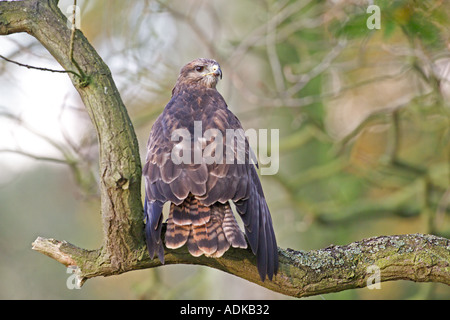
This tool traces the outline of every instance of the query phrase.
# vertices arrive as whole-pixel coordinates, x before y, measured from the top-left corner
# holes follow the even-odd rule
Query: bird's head
[[[222,79],[222,72],[220,66],[216,61],[211,59],[200,58],[192,61],[188,63],[181,69],[180,74],[178,78],[176,86],[188,86],[190,85],[201,86],[209,88],[215,88],[219,80]]]

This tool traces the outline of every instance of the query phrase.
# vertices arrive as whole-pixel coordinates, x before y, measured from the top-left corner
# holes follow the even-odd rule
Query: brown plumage
[[[180,205],[171,204],[165,237],[166,246],[171,249],[175,249],[180,247],[187,243],[189,252],[194,256],[199,256],[203,254],[208,256],[217,258],[222,256],[231,246],[239,248],[247,248],[247,244],[243,234],[240,230],[228,203],[223,204],[217,203],[209,207],[204,205],[195,196],[191,195]]]
[[[190,253],[194,256],[206,255],[212,257],[220,257],[231,247],[246,248],[247,242],[234,217],[229,201],[233,201],[244,223],[245,230],[251,249],[257,257],[258,271],[263,281],[267,275],[271,280],[278,268],[278,258],[277,247],[270,214],[255,167],[251,162],[251,152],[240,122],[228,108],[223,98],[215,87],[222,74],[220,67],[216,61],[208,59],[196,59],[183,67],[173,90],[171,99],[152,127],[148,144],[146,161],[143,171],[146,188],[146,197],[145,202],[147,246],[152,259],[156,253],[164,264],[164,250],[161,238],[162,208],[165,202],[171,202],[165,237],[166,248],[174,249],[186,245]],[[177,153],[193,161],[174,162],[173,151]],[[181,130],[189,136],[174,138],[173,134]],[[233,138],[226,135],[226,129],[233,129],[236,134]],[[231,162],[225,157],[230,149],[234,157]],[[195,135],[201,125],[201,136]]]

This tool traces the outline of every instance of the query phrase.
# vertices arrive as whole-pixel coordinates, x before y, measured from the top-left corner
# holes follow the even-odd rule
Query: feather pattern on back
[[[216,61],[204,59],[197,59],[183,67],[173,92],[172,98],[154,124],[151,131],[147,147],[147,155],[143,171],[146,193],[145,204],[147,245],[151,258],[157,253],[160,260],[164,262],[164,250],[161,239],[162,205],[166,202],[171,202],[165,237],[166,247],[174,249],[187,244],[189,252],[194,256],[205,255],[213,257],[221,257],[230,247],[247,248],[247,243],[236,221],[228,201],[233,201],[244,223],[245,233],[253,253],[256,254],[258,271],[262,280],[267,276],[270,280],[278,269],[278,251],[270,214],[255,166],[251,161],[252,153],[239,120],[228,108],[223,98],[214,87],[221,72]],[[200,150],[203,157],[198,161],[175,163],[172,158],[172,151],[182,149],[182,155],[194,160],[196,151]],[[190,137],[174,140],[172,135],[178,129],[188,133]],[[201,139],[195,136],[196,125],[201,124]],[[213,72],[198,74],[199,66]],[[222,151],[222,161],[209,161],[213,157],[218,157]],[[233,161],[227,161],[226,156],[231,149]],[[226,132],[232,129],[236,136],[228,137]],[[216,140],[218,131],[223,140]],[[187,151],[179,146],[190,147]],[[209,160],[205,159],[205,154],[209,155]],[[245,153],[240,152],[244,147]]]

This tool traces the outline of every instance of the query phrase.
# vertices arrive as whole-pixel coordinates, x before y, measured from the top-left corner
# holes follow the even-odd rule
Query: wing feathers
[[[247,243],[242,232],[237,232],[241,230],[240,229],[230,207],[225,207],[225,215],[222,226],[226,239],[233,247],[238,248],[247,248]]]
[[[244,224],[246,236],[253,253],[257,255],[258,271],[263,281],[267,275],[270,280],[278,269],[278,257],[276,240],[269,211],[255,167],[250,161],[253,156],[239,121],[228,109],[223,97],[214,89],[197,90],[176,90],[171,100],[153,126],[148,143],[146,160],[143,170],[146,185],[145,212],[147,218],[146,229],[147,246],[151,257],[156,254],[164,262],[164,252],[161,239],[162,205],[169,200],[171,204],[165,240],[168,248],[177,248],[186,244],[191,254],[197,256],[204,254],[210,256],[221,257],[230,247],[247,248],[247,242],[235,219],[227,201],[233,200]],[[201,121],[202,134],[211,129],[219,130],[222,134],[224,143],[223,163],[205,161],[199,164],[175,164],[171,158],[171,153],[177,141],[171,141],[171,133],[177,129],[183,129],[191,134],[195,131],[194,121]],[[202,139],[202,152],[207,147],[209,158],[217,156],[217,137],[214,133],[208,138]],[[234,153],[234,163],[227,163],[226,151],[231,148]],[[228,139],[226,129],[234,129],[236,134],[233,139]],[[191,159],[197,145],[191,148]],[[245,153],[240,152],[245,147]]]
[[[162,219],[163,218],[162,213],[163,203],[156,201],[152,203],[146,199],[144,205],[144,210],[146,217],[146,224],[145,229],[146,241],[149,254],[152,260],[156,252],[161,262],[164,264],[164,249],[162,243],[161,237]]]
[[[257,257],[257,261],[258,271],[262,280],[267,276],[271,280],[274,274],[276,274],[278,269],[278,250],[269,210],[263,194],[261,185],[257,176],[256,170],[253,166],[250,177],[252,182],[248,198],[235,202],[237,211],[238,211],[244,223],[245,228],[245,232],[249,241],[252,251]]]
[[[186,183],[186,177],[184,174],[174,183],[169,184],[170,188],[171,191],[174,196],[180,200],[184,200],[188,195],[190,191],[190,188],[188,183]]]

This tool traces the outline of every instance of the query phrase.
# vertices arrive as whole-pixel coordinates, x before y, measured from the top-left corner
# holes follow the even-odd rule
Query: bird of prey
[[[247,248],[247,242],[235,218],[229,202],[233,202],[243,222],[248,242],[257,259],[257,268],[262,282],[267,276],[271,281],[278,268],[278,250],[270,214],[252,157],[248,141],[242,134],[243,130],[240,121],[228,108],[224,99],[215,86],[222,77],[222,71],[216,60],[200,58],[188,63],[182,68],[172,93],[171,99],[152,127],[147,147],[147,154],[143,172],[145,183],[145,200],[144,207],[146,218],[145,232],[148,251],[152,260],[157,253],[159,259],[164,263],[164,250],[161,232],[163,221],[162,209],[165,202],[170,202],[170,209],[165,236],[165,244],[167,248],[174,249],[185,245],[193,256],[205,255],[211,257],[220,257],[232,246],[236,248]],[[175,133],[180,131],[185,134],[181,137]],[[180,161],[176,154],[180,155],[185,161]],[[208,149],[209,160],[204,156]],[[237,134],[227,135],[230,131]]]

